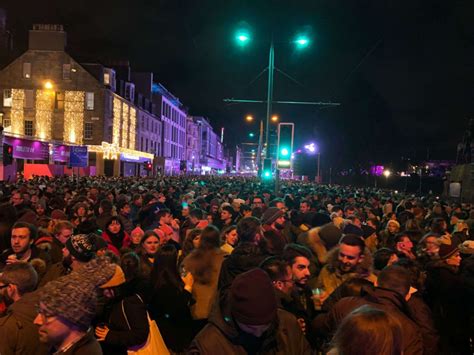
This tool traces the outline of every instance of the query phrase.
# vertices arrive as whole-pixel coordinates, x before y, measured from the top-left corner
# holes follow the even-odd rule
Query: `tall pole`
[[[256,162],[259,169],[261,168],[261,159],[262,151],[263,133],[264,128],[263,125],[263,120],[260,120],[259,127],[259,137]]]
[[[320,152],[318,152],[317,163],[317,183],[319,184],[321,182],[320,173]]]
[[[273,90],[274,65],[274,50],[273,37],[272,39],[269,52],[268,78],[267,99],[267,107],[266,126],[265,128],[266,132],[265,137],[265,141],[266,151],[265,158],[269,158],[270,156],[269,135],[269,131],[270,123],[272,112]]]

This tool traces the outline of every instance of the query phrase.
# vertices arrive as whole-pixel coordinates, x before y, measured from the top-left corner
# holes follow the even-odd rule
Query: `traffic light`
[[[262,174],[261,176],[263,180],[271,180],[273,176],[272,171],[272,160],[269,158],[265,158],[263,162],[263,167]]]
[[[293,123],[280,123],[278,126],[278,139],[277,162],[277,167],[283,169],[287,169],[291,168],[291,157],[293,149],[294,125]]]
[[[11,165],[13,162],[13,146],[9,144],[4,143],[3,146],[3,164],[4,166]]]
[[[147,171],[152,171],[152,169],[153,167],[151,162],[149,161],[145,162],[144,163],[144,169]]]

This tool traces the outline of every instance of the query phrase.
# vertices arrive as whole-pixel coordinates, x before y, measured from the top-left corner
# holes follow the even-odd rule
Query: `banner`
[[[69,158],[69,146],[63,145],[59,145],[55,144],[53,147],[53,161],[56,162],[64,162],[64,163],[68,162]]]
[[[140,157],[138,156],[125,153],[121,153],[120,155],[120,159],[121,161],[139,163],[144,163],[149,161],[153,161],[148,158],[144,157]]]
[[[13,146],[13,157],[20,159],[43,160],[47,160],[49,156],[49,144],[44,142],[28,140],[24,139],[5,136],[4,138],[4,142]]]
[[[86,146],[70,146],[70,153],[69,166],[74,167],[87,167],[88,165],[88,147]]]

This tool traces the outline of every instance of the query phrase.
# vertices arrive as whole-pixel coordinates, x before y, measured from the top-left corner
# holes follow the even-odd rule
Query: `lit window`
[[[64,110],[65,95],[64,92],[56,92],[55,95],[55,109],[60,111]]]
[[[30,79],[31,77],[31,63],[23,63],[23,78],[26,79]]]
[[[104,84],[106,85],[110,85],[110,74],[109,72],[105,72],[104,75]]]
[[[86,109],[89,110],[94,110],[94,92],[86,92]]]
[[[3,106],[6,107],[12,107],[12,90],[10,89],[4,89],[3,92]]]

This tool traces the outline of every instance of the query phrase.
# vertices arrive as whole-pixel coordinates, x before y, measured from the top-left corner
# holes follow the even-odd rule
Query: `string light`
[[[125,154],[137,157],[145,158],[151,160],[154,158],[153,154],[138,151],[119,147],[117,145],[108,143],[106,142],[102,142],[101,145],[88,145],[89,152],[103,153],[105,159],[118,159],[119,154]]]
[[[124,148],[128,147],[128,136],[129,130],[128,132],[129,126],[129,114],[130,106],[128,105],[124,102],[122,102],[122,128],[121,132],[122,138],[122,142],[121,147],[125,147]]]
[[[128,148],[133,150],[135,149],[135,145],[136,139],[135,141],[136,123],[136,109],[132,107],[131,109],[130,107],[130,132],[129,143]]]
[[[35,126],[36,135],[43,139],[51,139],[52,118],[53,110],[53,98],[54,93],[49,90],[36,90],[36,115]]]
[[[118,98],[114,97],[113,104],[113,132],[112,143],[116,145],[117,146],[119,146],[120,142],[120,129],[121,113],[121,109],[122,107],[121,102]]]
[[[64,116],[64,123],[63,140],[73,143],[79,144],[83,143],[84,110],[85,92],[83,91],[65,91]]]
[[[23,110],[24,106],[25,94],[24,90],[20,89],[12,89],[12,96],[11,119],[11,132],[15,134],[24,134],[24,114]]]

